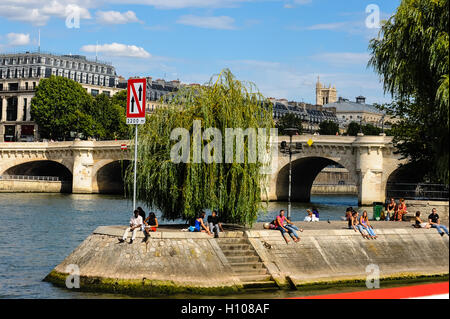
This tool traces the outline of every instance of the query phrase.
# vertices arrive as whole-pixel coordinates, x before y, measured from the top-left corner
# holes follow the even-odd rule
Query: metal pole
[[[135,143],[134,162],[134,178],[133,197],[133,212],[136,208],[136,185],[137,167],[137,154],[138,146],[137,148],[138,140],[138,126],[136,123],[135,134]]]
[[[288,210],[287,217],[290,221],[291,217],[291,192],[292,168],[291,162],[292,154],[292,148],[291,150],[292,144],[292,135],[290,135],[289,155],[289,178],[288,197]]]

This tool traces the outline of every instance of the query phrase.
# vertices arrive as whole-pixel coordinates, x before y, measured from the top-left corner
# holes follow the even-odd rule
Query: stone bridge
[[[128,141],[72,141],[68,142],[48,142],[0,143],[0,176],[8,177],[12,175],[21,176],[59,176],[62,191],[76,193],[114,193],[122,190],[122,161],[128,159],[129,151],[121,150],[121,145],[130,143]],[[25,189],[12,189],[20,191],[28,191]],[[49,187],[52,182],[47,182]]]
[[[348,170],[357,186],[359,204],[366,205],[371,204],[376,201],[385,201],[386,185],[389,179],[398,168],[400,163],[405,163],[398,154],[394,154],[395,149],[392,143],[392,137],[382,136],[327,136],[299,135],[293,137],[292,176],[292,201],[309,202],[313,182],[321,170],[327,166],[339,164]],[[269,179],[268,200],[287,200],[288,194],[289,160],[288,152],[279,152],[277,159],[273,164],[272,174]],[[289,137],[279,137],[278,142],[284,141],[289,142]],[[302,143],[302,150],[296,150],[296,144]],[[311,146],[307,145],[307,140],[313,140]]]
[[[23,191],[28,190],[17,188],[30,186],[7,185],[7,176],[59,176],[62,191],[77,193],[111,193],[123,191],[123,162],[130,159],[130,151],[121,150],[121,144],[129,144],[129,141],[72,141],[66,142],[4,143],[0,143],[0,179],[0,190]],[[297,143],[301,143],[303,147],[301,151],[294,153],[292,160],[292,201],[309,201],[313,182],[319,172],[328,165],[339,164],[348,170],[358,188],[359,204],[371,204],[375,201],[384,201],[387,181],[401,162],[392,144],[392,138],[384,136],[360,136],[354,137],[301,135],[293,137],[294,149]],[[273,168],[267,193],[270,200],[287,200],[288,186],[289,156],[278,147],[279,151],[273,162]],[[289,141],[289,137],[279,137],[278,142]],[[306,145],[309,138],[314,142],[311,146]],[[47,182],[50,191],[52,182]]]

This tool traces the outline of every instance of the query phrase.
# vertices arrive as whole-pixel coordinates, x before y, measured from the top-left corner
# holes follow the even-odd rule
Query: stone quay
[[[346,228],[346,221],[311,223],[294,223],[304,228],[299,244],[291,240],[288,245],[277,230],[264,230],[261,223],[257,223],[252,229],[226,228],[219,238],[213,238],[204,233],[180,232],[181,226],[162,226],[159,231],[152,233],[147,242],[143,242],[143,233],[139,232],[133,244],[117,242],[124,232],[125,226],[100,226],[89,236],[66,258],[49,273],[44,280],[64,288],[74,264],[79,268],[80,290],[126,294],[138,296],[162,296],[179,293],[213,295],[224,295],[264,289],[306,289],[323,286],[364,285],[368,276],[375,269],[379,272],[380,282],[448,279],[449,267],[449,240],[447,235],[441,237],[435,229],[414,229],[409,222],[371,222],[378,236],[377,240],[363,239],[360,233]]]

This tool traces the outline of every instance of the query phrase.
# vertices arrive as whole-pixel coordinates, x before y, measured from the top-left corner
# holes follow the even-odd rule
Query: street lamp
[[[292,136],[297,134],[298,130],[295,128],[287,128],[284,130],[285,134],[289,135],[290,139],[289,148],[289,177],[288,196],[288,208],[287,217],[290,221],[291,217],[291,194],[292,174],[292,162],[291,164],[292,156]]]

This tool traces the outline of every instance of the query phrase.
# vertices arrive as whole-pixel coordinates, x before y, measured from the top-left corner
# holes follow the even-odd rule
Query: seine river
[[[55,287],[48,283],[42,282],[43,278],[91,233],[98,225],[110,225],[127,224],[131,213],[132,204],[128,201],[119,196],[96,195],[0,193],[0,298],[95,298],[116,297],[123,298],[127,296],[109,295],[77,292]],[[292,220],[303,220],[306,209],[314,205],[319,209],[321,219],[337,220],[343,215],[347,206],[357,206],[357,198],[350,196],[314,196],[311,204],[293,204]],[[267,221],[272,219],[281,208],[286,208],[286,203],[269,203],[267,215],[260,216],[259,221]],[[281,292],[278,297],[300,295],[300,292]],[[264,295],[238,295],[237,297],[265,297]],[[266,297],[275,297],[273,293]]]

